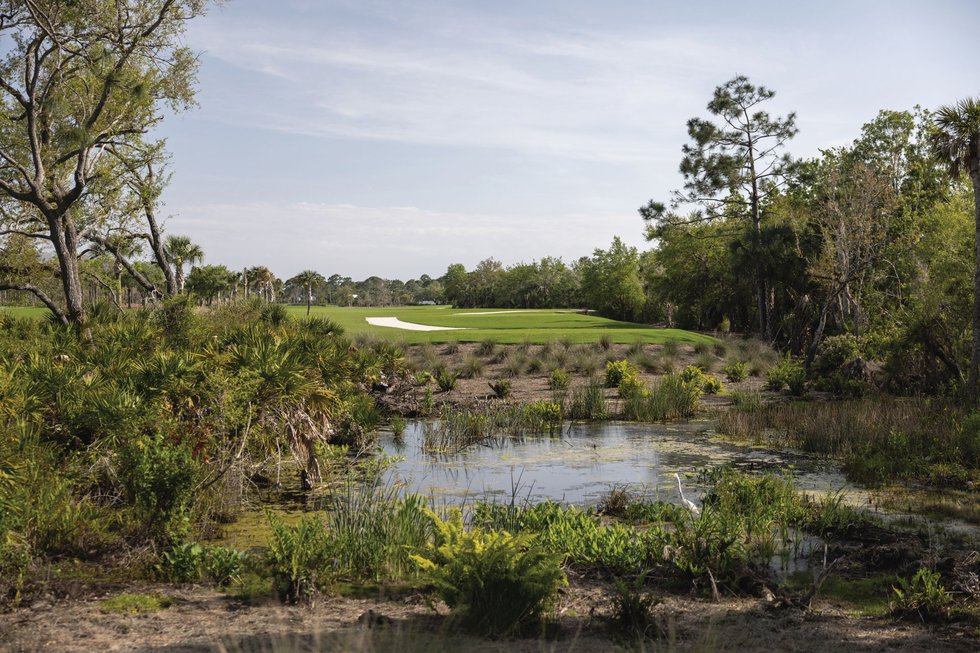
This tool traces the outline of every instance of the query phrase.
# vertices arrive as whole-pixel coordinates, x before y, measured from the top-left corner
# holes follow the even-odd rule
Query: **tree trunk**
[[[975,252],[976,264],[974,274],[974,292],[971,359],[968,377],[968,385],[969,399],[971,403],[977,403],[980,399],[980,168],[971,174],[975,200]]]
[[[310,315],[312,299],[312,287],[308,285],[307,290],[307,311],[306,313],[307,317]]]
[[[53,212],[46,215],[50,230],[53,237],[52,241],[58,259],[66,305],[66,314],[69,322],[75,326],[79,334],[84,340],[91,342],[92,338],[88,325],[84,305],[84,291],[80,276],[77,235],[72,223],[64,219],[64,215],[59,215]]]
[[[154,213],[150,207],[146,206],[144,212],[146,216],[150,232],[149,237],[149,241],[157,264],[163,272],[166,281],[167,295],[174,295],[178,293],[178,283],[173,269],[166,254],[162,238],[155,217]]]

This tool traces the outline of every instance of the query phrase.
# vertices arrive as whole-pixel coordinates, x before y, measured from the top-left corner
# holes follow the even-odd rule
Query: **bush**
[[[616,633],[632,640],[643,639],[653,636],[660,636],[661,632],[651,611],[652,606],[657,603],[656,599],[644,590],[646,579],[646,573],[642,573],[630,584],[619,578],[614,578],[614,586],[612,592],[612,612],[609,618],[610,625]]]
[[[441,391],[446,392],[450,392],[455,388],[459,375],[444,368],[437,371],[436,380],[437,384]]]
[[[610,388],[618,388],[622,380],[638,376],[639,372],[635,365],[630,360],[607,361],[605,375],[605,387]]]
[[[893,587],[895,598],[892,604],[892,612],[898,616],[907,617],[914,615],[923,621],[935,621],[943,619],[947,615],[948,607],[952,600],[952,596],[942,584],[940,574],[925,568],[920,568],[910,581],[900,577],[898,587]]]
[[[319,519],[313,516],[304,517],[297,526],[287,526],[281,520],[270,513],[268,517],[272,531],[272,536],[267,554],[267,562],[279,599],[285,602],[294,603],[313,598],[318,590],[318,582],[327,564],[324,527]]]
[[[144,521],[151,539],[166,543],[180,543],[189,531],[188,510],[193,498],[193,491],[198,469],[188,448],[171,442],[160,434],[150,437],[144,437],[123,449],[120,456],[119,475],[129,503],[135,507],[140,518]]]
[[[844,334],[827,337],[820,345],[811,365],[811,371],[820,376],[827,376],[841,371],[844,367],[860,358],[860,351],[857,340],[851,335]]]
[[[549,375],[548,383],[551,390],[556,390],[563,391],[568,389],[571,378],[569,373],[565,370],[561,368],[555,368]]]
[[[159,569],[163,577],[173,582],[182,583],[194,582],[200,579],[203,575],[205,559],[205,552],[201,544],[189,542],[174,546],[169,550],[163,553]]]
[[[805,390],[806,373],[802,365],[794,361],[788,356],[769,369],[766,374],[767,381],[766,386],[769,390],[778,392],[787,386],[791,394],[801,397]]]
[[[524,410],[526,418],[529,423],[529,428],[534,431],[546,431],[551,432],[555,430],[562,421],[562,408],[559,403],[546,401],[542,400],[538,400],[525,405]]]
[[[510,381],[505,379],[501,379],[487,383],[493,392],[495,397],[499,399],[507,398],[510,394],[512,385]]]
[[[456,511],[449,521],[444,522],[433,515],[437,530],[436,543],[426,554],[412,556],[420,567],[430,573],[443,600],[453,611],[453,619],[466,630],[482,636],[508,636],[519,632],[526,626],[534,625],[552,606],[559,588],[568,583],[561,568],[561,557],[535,545],[535,536],[528,534],[513,536],[504,531],[465,530],[460,512]]]
[[[709,375],[705,375],[700,386],[704,394],[711,395],[720,393],[723,389],[721,382],[716,377]]]
[[[680,380],[687,383],[691,383],[699,386],[703,383],[704,373],[700,367],[693,365],[688,365],[679,375]]]
[[[477,355],[484,356],[490,356],[494,354],[496,350],[497,344],[495,340],[491,338],[482,341],[477,348]]]
[[[743,361],[735,361],[726,365],[723,369],[724,374],[729,382],[736,383],[743,381],[748,377],[748,364]]]
[[[277,303],[265,304],[261,310],[259,318],[261,322],[273,327],[281,326],[289,320],[289,315],[288,311],[284,305]]]

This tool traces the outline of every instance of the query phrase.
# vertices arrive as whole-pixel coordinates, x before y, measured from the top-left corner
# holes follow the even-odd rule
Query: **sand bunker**
[[[529,312],[526,310],[501,310],[499,311],[468,312],[466,313],[456,313],[452,316],[462,316],[485,315],[491,315],[500,314]]]
[[[388,327],[416,331],[433,331],[462,330],[466,328],[462,327],[451,327],[435,326],[406,322],[394,317],[365,317],[366,321],[373,326]]]

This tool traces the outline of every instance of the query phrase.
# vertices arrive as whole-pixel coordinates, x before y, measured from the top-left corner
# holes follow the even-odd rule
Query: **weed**
[[[497,343],[494,339],[490,338],[481,341],[476,350],[477,355],[484,356],[492,356],[495,352],[497,347]]]
[[[650,609],[658,602],[651,594],[645,591],[647,573],[642,573],[629,583],[620,578],[614,578],[614,586],[611,594],[612,604],[612,612],[608,619],[615,633],[631,640],[641,640],[653,637],[658,637],[663,634]]]
[[[443,392],[450,392],[455,388],[459,375],[444,368],[437,371],[436,380],[439,389]]]
[[[568,417],[572,419],[601,420],[606,418],[607,414],[603,385],[598,379],[592,377],[585,383],[573,388],[566,412]]]
[[[915,615],[922,621],[940,621],[948,615],[948,609],[953,597],[945,588],[941,582],[940,574],[925,568],[920,568],[910,581],[903,578],[898,579],[898,586],[893,587],[894,597],[892,608],[892,613],[905,618]]]
[[[724,366],[723,371],[728,381],[732,383],[737,383],[745,380],[748,376],[748,364],[743,361],[734,361]]]
[[[170,597],[160,594],[142,594],[124,593],[98,602],[99,611],[107,613],[143,614],[167,609],[174,604],[174,600]]]
[[[497,399],[505,399],[510,395],[511,389],[511,381],[504,379],[495,380],[487,383]]]
[[[463,378],[474,378],[478,377],[482,374],[484,363],[479,357],[471,354],[466,356],[463,361],[460,369],[458,375]]]

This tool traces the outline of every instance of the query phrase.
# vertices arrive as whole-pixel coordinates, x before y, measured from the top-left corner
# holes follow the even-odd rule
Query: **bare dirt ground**
[[[175,589],[171,586],[130,588],[130,591],[156,591],[175,599],[174,606],[147,614],[102,613],[98,601],[112,594],[97,594],[68,601],[41,602],[0,616],[0,652],[21,653],[36,651],[92,653],[153,652],[157,653],[347,651],[601,651],[624,649],[624,643],[613,639],[602,617],[609,603],[605,588],[596,583],[575,584],[562,596],[557,625],[549,636],[495,641],[450,634],[445,627],[445,605],[431,606],[420,593],[393,600],[369,600],[322,596],[313,606],[249,605],[214,590],[199,588]],[[963,652],[980,650],[980,639],[966,627],[946,626],[941,631],[917,624],[851,615],[828,602],[807,613],[794,608],[772,609],[763,600],[730,598],[715,602],[668,595],[654,609],[663,632],[645,646],[646,650],[707,651],[892,651],[901,652],[938,651]]]
[[[585,383],[590,374],[603,379],[606,360],[646,360],[647,367],[640,365],[639,378],[649,384],[655,382],[669,370],[679,372],[689,365],[708,362],[705,372],[716,376],[723,384],[726,391],[764,391],[764,374],[757,374],[737,383],[728,382],[722,370],[727,359],[754,358],[758,368],[767,367],[774,355],[769,351],[741,358],[736,351],[720,355],[712,350],[699,353],[690,345],[678,346],[675,352],[668,353],[662,345],[645,344],[638,348],[632,345],[613,344],[607,348],[591,344],[576,344],[566,349],[559,345],[496,345],[491,353],[481,352],[481,343],[455,343],[447,344],[410,345],[406,349],[406,359],[411,369],[433,371],[440,366],[460,374],[454,390],[441,393],[434,383],[429,383],[435,404],[471,405],[487,402],[495,396],[488,383],[503,378],[512,384],[507,402],[518,403],[552,399],[553,393],[549,386],[549,371],[562,360],[572,379],[572,387]],[[380,399],[393,410],[410,416],[417,412],[425,386],[401,389]],[[706,410],[731,405],[729,395],[702,395],[701,407]],[[608,410],[613,418],[621,412],[617,389],[605,389]],[[592,370],[583,370],[576,366],[591,359]],[[766,392],[768,402],[779,399],[779,394]],[[518,373],[514,371],[514,359],[523,362]],[[477,361],[480,368],[475,373],[470,366]]]

